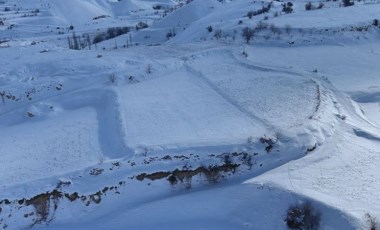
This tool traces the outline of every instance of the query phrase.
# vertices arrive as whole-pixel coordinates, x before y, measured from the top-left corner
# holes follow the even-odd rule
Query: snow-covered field
[[[375,19],[380,20],[380,1],[364,0],[345,8],[340,1],[323,1],[321,9],[305,10],[306,1],[292,1],[293,13],[282,13],[282,2],[235,0],[196,0],[192,1],[172,0],[1,0],[0,8],[0,229],[289,229],[285,220],[290,205],[310,203],[321,215],[319,229],[369,229],[368,216],[380,219],[380,28]],[[241,34],[245,27],[254,29],[248,42]],[[268,11],[249,18],[246,13],[261,9]],[[312,1],[315,8],[322,2]]]

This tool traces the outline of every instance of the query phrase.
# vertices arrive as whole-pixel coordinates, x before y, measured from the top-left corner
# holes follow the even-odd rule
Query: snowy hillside
[[[0,229],[327,229],[380,229],[380,210],[380,0],[347,1],[309,1],[190,0],[0,0]]]

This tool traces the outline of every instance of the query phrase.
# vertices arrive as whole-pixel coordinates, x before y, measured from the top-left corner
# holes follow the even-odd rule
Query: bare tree
[[[152,65],[150,64],[149,63],[146,67],[146,72],[147,74],[151,74],[152,72]]]
[[[78,38],[75,33],[74,31],[72,36],[73,38],[73,49],[78,50],[80,50],[80,41],[79,43]]]
[[[89,34],[86,35],[86,40],[89,47],[89,50],[91,50],[91,40]]]
[[[247,44],[248,44],[250,40],[251,40],[254,35],[254,30],[248,27],[245,27],[242,31],[242,36],[245,40]]]

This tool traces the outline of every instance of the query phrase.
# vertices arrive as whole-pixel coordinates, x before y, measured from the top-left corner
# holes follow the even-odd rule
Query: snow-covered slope
[[[310,203],[321,214],[320,229],[369,229],[365,215],[380,218],[380,173],[378,169],[380,152],[380,68],[378,64],[380,29],[375,19],[379,19],[380,2],[365,0],[344,8],[340,2],[326,1],[321,9],[305,10],[306,1],[293,1],[293,12],[285,15],[281,2],[235,0],[231,1],[203,0],[186,1],[174,0],[66,0],[2,0],[0,4],[0,181],[0,228],[17,229],[31,228],[40,229],[289,229],[284,219],[291,204]],[[242,29],[252,28],[252,38],[242,37]],[[269,11],[249,18],[247,12],[263,10]],[[311,1],[317,7],[319,1]]]

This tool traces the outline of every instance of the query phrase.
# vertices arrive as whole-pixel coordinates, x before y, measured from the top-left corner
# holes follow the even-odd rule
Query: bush
[[[249,11],[247,14],[247,16],[249,19],[253,19],[251,18],[254,16],[254,12],[253,11]]]
[[[372,25],[375,26],[379,26],[379,24],[380,24],[378,19],[374,19]]]
[[[176,32],[174,27],[173,29],[169,31],[166,35],[166,38],[169,39],[176,36]]]
[[[155,10],[159,10],[163,8],[161,5],[158,4],[151,7]]]
[[[354,1],[348,0],[342,0],[343,4],[344,7],[348,7],[354,5]]]
[[[290,229],[307,230],[315,230],[319,229],[321,217],[321,213],[312,206],[310,202],[306,202],[306,203],[294,205],[291,205],[288,210],[286,216],[285,221],[287,225]]]
[[[316,8],[316,6],[315,6],[310,2],[309,2],[305,4],[305,10],[310,11],[310,10],[321,9],[325,6],[324,5],[321,1]]]
[[[127,27],[114,27],[112,28],[108,28],[107,31],[107,39],[110,39],[124,34],[129,32],[129,28]]]
[[[284,4],[286,3],[282,4],[283,8],[282,11],[287,14],[292,13],[293,11],[293,7],[292,9],[293,3],[291,2],[287,2],[289,3]]]
[[[309,11],[313,9],[313,6],[311,2],[309,2],[305,4],[305,10],[308,10]]]
[[[169,181],[171,185],[174,185],[178,183],[178,180],[176,176],[172,175],[171,175],[166,179]]]
[[[99,34],[95,36],[93,40],[93,44],[96,44],[101,42],[105,40],[104,35],[103,34]]]
[[[144,22],[140,21],[136,26],[136,30],[138,30],[143,29],[148,27],[148,24]]]
[[[125,34],[129,32],[129,28],[127,26],[125,27],[116,27],[116,35],[119,36]]]
[[[102,32],[98,34],[96,34],[92,41],[93,44],[96,44],[101,42],[105,40],[111,39],[121,35],[125,34],[129,32],[129,28],[127,26],[125,27],[112,27],[108,28],[106,32]],[[90,40],[89,38],[86,40]]]
[[[108,36],[106,37],[112,38],[116,37],[116,28],[108,28],[107,30],[107,34]]]
[[[253,16],[255,16],[269,12],[272,6],[272,3],[270,3],[266,6],[264,6],[260,9],[255,11],[249,11],[246,16],[250,19],[252,19]]]

